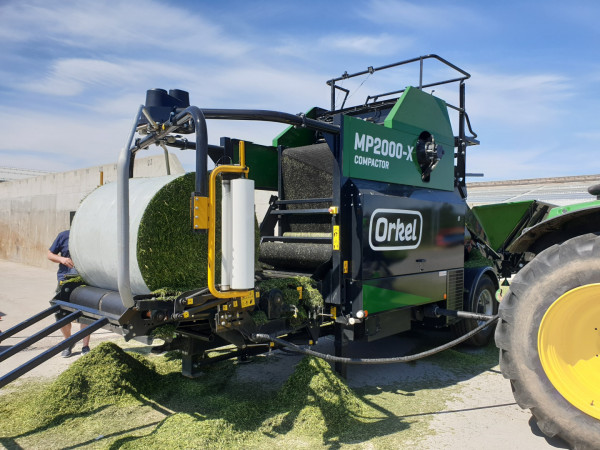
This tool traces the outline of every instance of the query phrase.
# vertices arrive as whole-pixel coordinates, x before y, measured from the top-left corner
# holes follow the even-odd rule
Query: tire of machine
[[[465,300],[464,310],[469,312],[496,315],[498,308],[498,304],[495,298],[496,287],[488,275],[482,275],[478,281],[475,291],[475,295],[470,299]],[[469,345],[476,347],[482,347],[487,345],[492,338],[495,328],[495,323],[470,338],[465,342]],[[459,337],[471,331],[483,323],[473,319],[463,319],[452,325],[452,329],[455,335]],[[492,302],[487,307],[481,304],[481,302]]]
[[[508,294],[502,301],[499,309],[500,319],[495,336],[496,344],[500,351],[500,366],[503,376],[510,380],[515,399],[521,408],[530,410],[542,432],[551,437],[558,436],[575,449],[598,449],[600,445],[600,421],[578,409],[563,397],[551,383],[542,365],[538,349],[538,334],[542,319],[552,304],[564,294],[578,287],[600,282],[600,238],[592,233],[571,239],[559,245],[555,245],[541,252],[515,276]],[[565,322],[565,328],[573,325]]]

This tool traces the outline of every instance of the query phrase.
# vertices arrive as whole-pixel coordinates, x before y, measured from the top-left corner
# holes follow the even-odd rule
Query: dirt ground
[[[567,447],[561,440],[545,438],[531,419],[528,411],[521,410],[514,401],[509,384],[502,376],[497,365],[474,377],[459,381],[460,394],[457,400],[449,401],[443,411],[428,412],[426,408],[418,414],[401,419],[416,420],[420,417],[432,417],[430,427],[435,433],[423,437],[419,444],[420,449],[458,448],[465,449],[516,449],[539,450]],[[0,260],[0,330],[4,331],[25,319],[47,308],[56,286],[56,275],[53,271]],[[443,370],[432,363],[415,365],[354,366],[349,368],[347,382],[352,387],[375,387],[399,382],[443,378]],[[288,358],[279,358],[279,363],[266,365],[245,364],[239,377],[254,377],[263,381],[269,380],[275,384],[287,378],[293,371],[293,362]],[[0,376],[4,375],[61,340],[61,332],[56,332],[4,362],[0,365]],[[55,357],[28,373],[25,377],[55,377],[80,356],[81,344],[76,344],[72,358]],[[376,354],[381,348],[383,352],[400,351],[399,346],[410,346],[411,342],[405,342],[396,335],[377,347],[372,344],[359,344],[352,347],[353,356],[382,356]],[[19,341],[50,324],[55,319],[51,316],[0,344],[0,352]],[[108,331],[100,330],[91,335],[91,347],[104,340],[114,340],[120,344],[123,339]],[[331,351],[333,342],[327,337],[320,341],[319,350]]]

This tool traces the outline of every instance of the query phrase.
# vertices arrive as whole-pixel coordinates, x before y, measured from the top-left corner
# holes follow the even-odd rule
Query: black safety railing
[[[434,54],[422,56],[374,68],[371,66],[365,70],[350,74],[346,72],[339,77],[326,81],[331,88],[331,111],[335,111],[339,109],[343,109],[350,93],[349,90],[338,85],[336,82],[365,75],[392,68],[419,62],[420,64],[418,89],[420,89],[458,82],[460,83],[470,78],[470,74],[462,69],[439,56]],[[434,59],[461,74],[459,77],[443,80],[431,83],[423,84],[424,61],[428,59]],[[365,105],[372,101],[376,101],[383,97],[401,94],[406,89],[400,89],[384,93],[367,96]],[[336,91],[340,90],[345,93],[343,102],[340,108],[336,108]]]

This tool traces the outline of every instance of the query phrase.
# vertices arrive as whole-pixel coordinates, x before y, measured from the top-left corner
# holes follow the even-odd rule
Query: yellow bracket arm
[[[216,237],[216,184],[218,175],[225,173],[237,173],[246,174],[249,172],[249,168],[245,166],[245,141],[239,141],[239,165],[222,165],[217,167],[211,172],[209,181],[208,218],[208,286],[210,292],[214,297],[223,299],[239,297],[243,297],[254,294],[254,290],[234,291],[219,291],[216,287],[215,283]]]

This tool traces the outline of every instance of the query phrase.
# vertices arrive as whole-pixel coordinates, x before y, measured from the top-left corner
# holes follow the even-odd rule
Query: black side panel
[[[450,192],[371,182],[360,180],[353,180],[347,190],[353,190],[354,228],[351,232],[356,240],[361,243],[360,248],[352,244],[352,276],[362,280],[367,280],[459,268],[464,265],[464,231],[466,204],[457,192]],[[360,260],[360,267],[354,266]]]

